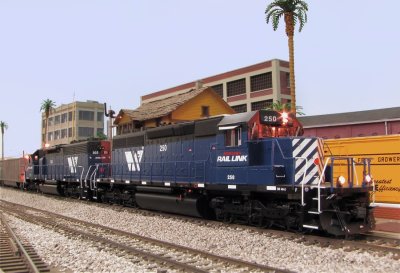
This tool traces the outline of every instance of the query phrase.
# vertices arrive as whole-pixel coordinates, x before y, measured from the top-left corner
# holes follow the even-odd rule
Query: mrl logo
[[[140,150],[126,151],[125,153],[125,157],[127,162],[129,171],[140,171],[140,164],[142,160],[143,152],[143,148]]]
[[[248,155],[242,155],[241,152],[223,152],[225,153],[221,156],[218,156],[217,158],[217,162],[247,162],[247,159]]]
[[[72,156],[74,157],[68,157],[67,159],[70,172],[71,173],[76,173],[77,171],[77,167],[78,157],[76,156]]]

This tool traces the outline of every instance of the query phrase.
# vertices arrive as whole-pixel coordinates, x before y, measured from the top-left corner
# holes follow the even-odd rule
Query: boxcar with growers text
[[[367,157],[371,159],[371,165],[373,168],[373,176],[376,186],[374,197],[378,207],[386,207],[389,209],[376,209],[377,217],[382,216],[389,218],[400,219],[400,135],[389,135],[385,136],[363,137],[325,140],[325,156],[350,156],[356,159]],[[362,175],[361,171],[358,167],[358,175]]]

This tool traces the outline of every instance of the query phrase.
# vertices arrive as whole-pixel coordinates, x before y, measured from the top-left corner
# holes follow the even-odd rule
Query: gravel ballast
[[[161,216],[137,214],[132,211],[116,211],[111,208],[106,208],[80,202],[59,200],[42,195],[23,192],[0,187],[0,199],[7,201],[53,212],[66,216],[122,230],[189,247],[211,252],[216,254],[286,269],[297,272],[397,272],[400,267],[400,261],[391,258],[391,254],[385,255],[360,251],[346,251],[342,249],[332,249],[315,246],[308,246],[281,238],[272,238],[266,235],[235,227],[198,224]],[[76,239],[68,239],[63,236],[27,223],[19,223],[20,220],[14,219],[15,226],[26,236],[37,250],[39,255],[43,255],[51,265],[77,272],[147,272],[146,268],[121,257],[88,246]]]

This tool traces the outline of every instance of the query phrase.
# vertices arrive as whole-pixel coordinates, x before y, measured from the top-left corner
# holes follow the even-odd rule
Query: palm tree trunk
[[[285,12],[284,17],[285,22],[286,26],[286,33],[288,37],[289,57],[290,82],[291,107],[291,111],[295,117],[296,115],[296,104],[295,83],[294,62],[294,20],[293,13],[291,12]]]
[[[296,99],[295,86],[295,82],[294,55],[294,39],[293,35],[289,36],[288,36],[289,56],[289,60],[290,80],[290,85],[291,105],[291,111],[295,117],[296,115]]]
[[[48,126],[49,113],[47,110],[45,113],[45,121],[46,123],[45,128],[45,132],[43,142],[42,148],[43,147],[44,149],[47,142],[47,138]]]
[[[4,160],[4,131],[3,127],[1,131],[2,139],[2,160]]]

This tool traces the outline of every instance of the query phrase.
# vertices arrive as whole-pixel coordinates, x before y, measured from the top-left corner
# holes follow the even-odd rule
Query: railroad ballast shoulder
[[[368,231],[373,227],[372,209],[370,205],[370,195],[372,188],[368,158],[356,162],[351,158],[323,158],[323,140],[315,137],[301,137],[302,129],[296,117],[276,111],[260,110],[251,112],[210,118],[196,121],[164,126],[114,137],[111,150],[107,141],[87,142],[60,146],[46,150],[39,150],[32,155],[32,163],[26,171],[25,187],[63,195],[70,195],[88,199],[137,206],[141,208],[237,222],[243,222],[263,226],[277,225],[290,229],[320,230],[333,235],[348,235]],[[361,181],[357,183],[355,164],[362,164],[363,170]]]

